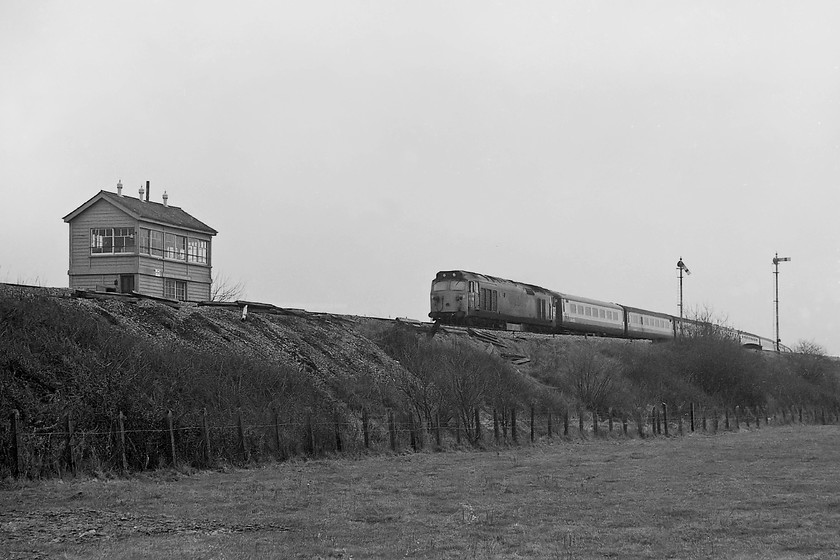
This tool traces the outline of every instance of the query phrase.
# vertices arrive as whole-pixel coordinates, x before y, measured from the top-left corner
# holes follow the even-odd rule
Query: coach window
[[[601,309],[599,312],[599,315],[601,319],[602,319],[606,318],[606,314],[605,310]]]

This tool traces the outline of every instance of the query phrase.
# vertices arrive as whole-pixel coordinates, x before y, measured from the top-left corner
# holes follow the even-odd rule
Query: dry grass
[[[57,482],[9,486],[0,493],[0,549],[12,558],[339,558],[547,558],[552,559],[625,558],[840,558],[840,426],[790,426],[709,436],[646,440],[567,442],[473,453],[426,454],[289,463],[256,469],[183,475],[168,473],[126,480]]]

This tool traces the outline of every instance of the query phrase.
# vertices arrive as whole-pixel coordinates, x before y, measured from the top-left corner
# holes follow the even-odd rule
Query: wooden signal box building
[[[76,289],[128,293],[134,293],[180,301],[208,301],[211,293],[211,240],[218,232],[192,216],[180,208],[168,205],[168,196],[164,192],[163,203],[149,202],[149,182],[144,190],[141,186],[138,198],[122,195],[122,185],[118,183],[116,193],[102,191],[63,218],[69,225],[69,288]]]

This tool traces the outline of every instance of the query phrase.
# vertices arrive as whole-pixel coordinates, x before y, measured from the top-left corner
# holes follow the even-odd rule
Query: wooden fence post
[[[315,433],[313,421],[313,413],[310,408],[307,413],[306,429],[307,445],[308,454],[312,457],[316,457],[316,450]]]
[[[240,450],[241,455],[244,462],[247,462],[249,459],[248,452],[245,435],[244,426],[242,418],[242,414],[241,407],[237,407],[238,417],[238,435]]]
[[[592,415],[593,436],[598,436],[599,434],[599,421],[597,411],[593,406]]]
[[[118,430],[119,432],[118,437],[121,466],[122,472],[126,473],[128,469],[125,445],[125,436],[124,415],[121,409],[118,414]]]
[[[388,411],[389,433],[392,452],[396,452],[397,447],[396,434],[396,430],[393,410],[389,409]]]
[[[514,444],[518,444],[517,422],[516,415],[516,407],[514,406],[511,410],[511,433]]]
[[[441,419],[440,410],[436,410],[436,415],[435,430],[436,444],[438,449],[442,448],[441,447]]]
[[[665,436],[667,437],[669,434],[668,417],[667,413],[668,409],[667,404],[663,402],[662,405],[663,422],[664,426]]]
[[[736,430],[740,430],[740,407],[736,405],[735,410],[735,428]]]
[[[206,466],[210,464],[211,451],[209,432],[207,417],[207,411],[206,407],[202,407],[202,439],[203,445],[202,454]],[[275,416],[275,423],[276,421],[276,414]]]
[[[335,452],[342,452],[342,444],[340,424],[340,416],[337,410],[334,414],[334,425],[335,447]]]
[[[579,431],[582,436],[584,432],[584,420],[582,411],[579,407],[577,410],[578,413],[578,417]]]
[[[23,475],[23,467],[21,443],[20,432],[20,412],[15,408],[10,415],[11,433],[11,447],[12,473],[15,479]]]
[[[705,406],[702,409],[702,428],[705,433],[707,430],[707,414]]]
[[[275,406],[273,412],[274,432],[275,440],[276,452],[278,459],[282,459],[283,457],[281,441],[280,433],[279,412]],[[207,445],[209,451],[209,442],[208,440]],[[206,408],[205,410],[205,416],[206,414]]]
[[[363,436],[365,449],[369,449],[370,442],[369,437],[369,420],[367,408],[363,408],[362,414],[363,432]]]
[[[460,420],[460,416],[457,412],[455,415],[455,427],[456,439],[456,443],[459,447],[461,444],[461,435]]]
[[[481,431],[480,416],[480,412],[478,408],[474,408],[475,426],[475,443],[478,444],[482,438]]]
[[[65,461],[67,468],[71,473],[75,474],[76,470],[75,459],[75,454],[73,436],[74,425],[72,417],[72,413],[69,412],[65,417]]]
[[[495,443],[498,444],[500,436],[499,430],[499,426],[497,410],[494,407],[493,412],[493,417],[494,435]]]
[[[677,412],[678,410],[678,431],[680,436],[684,436],[684,422],[683,415],[681,407],[678,407]]]
[[[565,408],[563,418],[564,422],[563,427],[564,425],[564,429],[563,432],[564,436],[568,436],[569,432],[569,413],[568,408]]]
[[[176,452],[174,430],[174,426],[173,415],[171,409],[168,409],[166,417],[167,430],[168,432],[171,463],[174,468],[176,464]]]
[[[622,427],[623,435],[626,436],[628,435],[628,420],[627,413],[623,411],[622,416]]]
[[[694,404],[692,401],[690,404],[690,431],[693,433],[695,430],[695,409]]]
[[[534,407],[535,406],[531,405],[530,414],[531,418],[530,419],[530,439],[531,443],[533,443],[535,439],[535,424],[534,426],[535,414]]]

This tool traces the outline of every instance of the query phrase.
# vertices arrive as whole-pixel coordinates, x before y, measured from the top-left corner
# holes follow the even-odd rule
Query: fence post
[[[171,463],[174,468],[176,464],[176,453],[174,431],[174,424],[172,410],[168,408],[166,418],[167,429],[169,437],[169,446]]]
[[[577,410],[578,413],[578,417],[579,431],[582,436],[584,432],[584,421],[582,411],[579,407]]]
[[[243,424],[241,407],[237,407],[238,417],[238,434],[240,449],[242,456],[243,461],[247,462],[249,458],[248,455],[248,451],[245,438],[244,428],[244,424]]]
[[[474,408],[475,426],[475,443],[478,444],[481,440],[481,431],[480,416],[480,412],[478,408]]]
[[[313,418],[313,414],[311,409],[309,409],[307,415],[306,429],[307,445],[308,451],[310,456],[315,457],[316,453],[315,435],[314,431]]]
[[[613,431],[614,424],[613,417],[613,409],[610,407],[608,410],[608,424],[609,432],[612,433]]]
[[[569,432],[569,415],[568,406],[564,411],[564,417],[563,415],[564,425],[564,436],[568,436]]]
[[[437,410],[436,412],[435,435],[437,448],[440,449],[441,447],[441,421],[440,410]]]
[[[369,439],[369,420],[367,408],[363,408],[362,414],[363,432],[364,443],[365,449],[369,449],[370,440]]]
[[[15,408],[10,415],[11,431],[11,447],[12,473],[14,478],[18,478],[23,474],[20,432],[20,412]]]
[[[459,413],[456,412],[455,417],[455,425],[456,439],[456,443],[459,447],[461,444],[461,434],[460,421],[460,417]]]
[[[118,414],[118,429],[119,433],[118,438],[122,472],[124,473],[128,470],[126,453],[125,448],[125,436],[124,415],[121,409]]]
[[[628,435],[628,424],[627,413],[623,411],[622,416],[622,427],[623,435],[626,436]]]
[[[74,475],[76,471],[76,467],[74,457],[73,435],[74,425],[72,418],[72,413],[68,412],[65,418],[65,434],[66,438],[65,443],[65,460],[68,470]]]
[[[274,407],[273,410],[274,431],[275,439],[276,453],[278,458],[282,458],[280,431],[279,420],[279,413],[276,407]],[[209,452],[209,440],[206,445]],[[205,410],[205,417],[206,415],[206,408]]]
[[[663,402],[662,405],[663,421],[665,434],[666,438],[669,434],[668,418],[667,411],[668,413],[668,408],[667,404]]]
[[[396,452],[397,445],[396,438],[396,431],[393,410],[389,409],[388,411],[389,433],[392,452]]]
[[[493,417],[494,435],[495,443],[498,444],[500,435],[499,432],[499,426],[497,410],[494,407],[493,412]]]
[[[738,430],[740,429],[740,407],[736,405],[735,410],[735,429]]]
[[[693,433],[695,430],[695,409],[694,404],[692,401],[690,404],[690,431]]]
[[[534,424],[535,414],[534,407],[535,406],[531,405],[530,414],[531,412],[530,425],[530,439],[531,443],[533,443],[535,439],[535,428]]]
[[[599,434],[599,430],[597,410],[593,407],[592,414],[593,435],[598,436]]]
[[[342,444],[340,426],[340,416],[337,410],[334,414],[334,428],[335,444],[335,448],[336,452],[342,452]]]
[[[702,409],[702,428],[705,433],[707,430],[707,413],[704,405]]]
[[[725,429],[727,430],[731,429],[730,428],[729,409],[726,406],[725,411]]]

